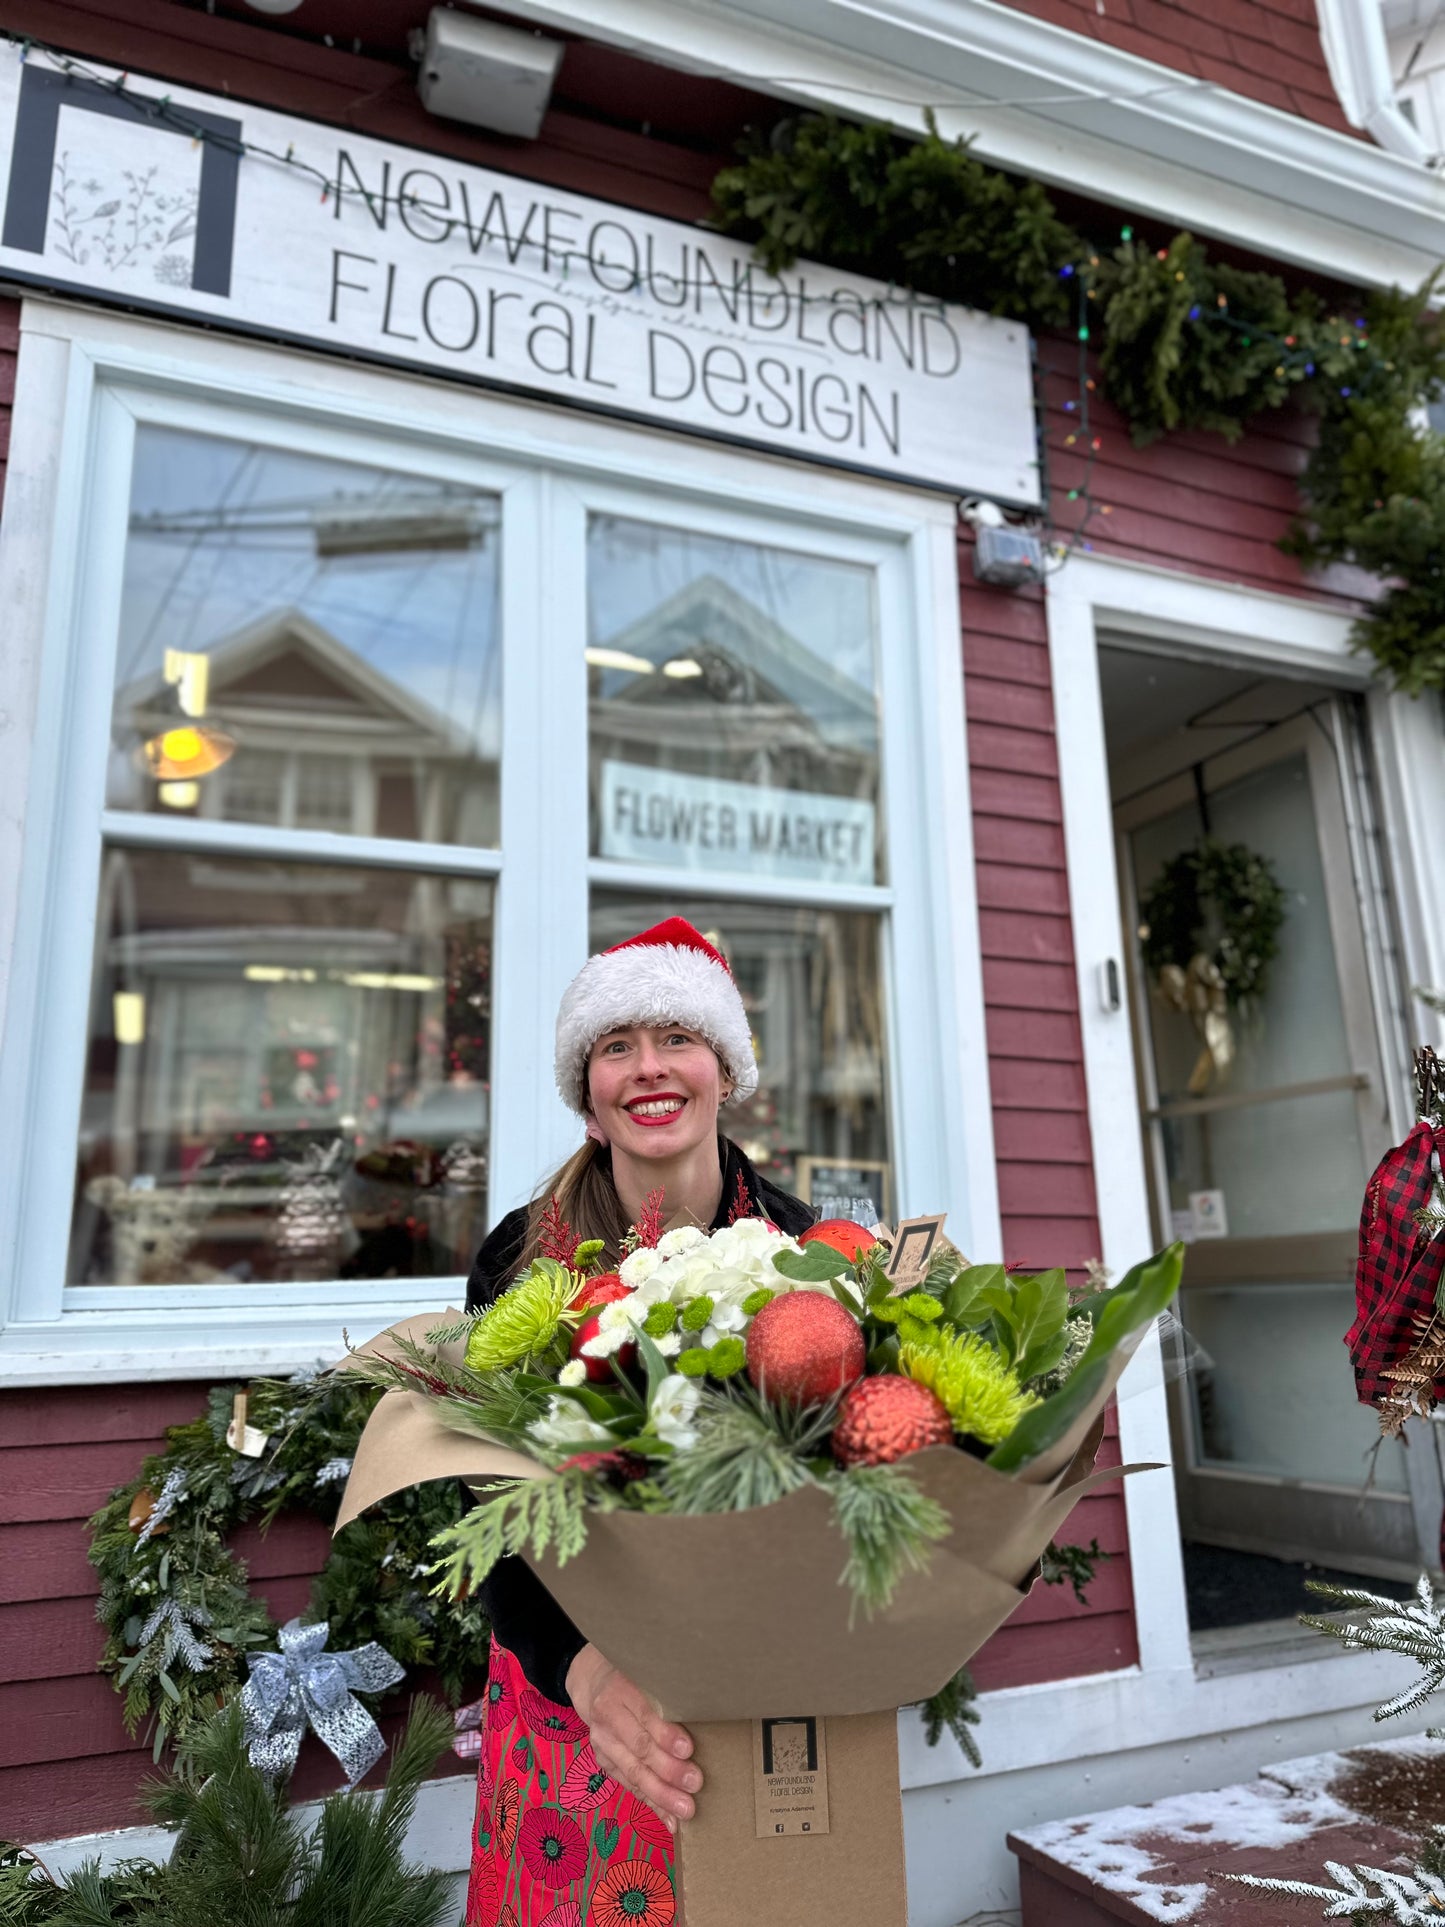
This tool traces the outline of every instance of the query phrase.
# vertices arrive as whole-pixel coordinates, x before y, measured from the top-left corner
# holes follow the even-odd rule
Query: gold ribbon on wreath
[[[1188,1017],[1203,1046],[1189,1077],[1187,1088],[1191,1097],[1204,1094],[1216,1074],[1222,1077],[1234,1059],[1235,1047],[1223,976],[1217,964],[1205,953],[1197,952],[1186,967],[1171,963],[1160,967],[1157,978],[1159,990],[1167,1005]]]

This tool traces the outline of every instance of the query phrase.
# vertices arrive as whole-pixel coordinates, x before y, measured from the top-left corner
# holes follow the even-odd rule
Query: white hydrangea
[[[670,1230],[662,1235],[656,1248],[657,1253],[661,1259],[669,1259],[686,1253],[708,1242],[708,1234],[696,1225],[683,1225]]]
[[[657,1250],[641,1246],[624,1258],[619,1267],[618,1276],[631,1289],[635,1289],[651,1279],[663,1261]]]

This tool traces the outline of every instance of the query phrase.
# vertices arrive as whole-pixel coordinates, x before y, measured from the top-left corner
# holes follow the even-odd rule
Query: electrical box
[[[1017,586],[1042,580],[1044,573],[1043,541],[1036,532],[1013,526],[985,526],[978,526],[973,565],[977,580],[1000,586]]]
[[[440,6],[432,8],[420,49],[419,93],[428,112],[496,132],[530,139],[537,137],[563,51],[564,44]]]

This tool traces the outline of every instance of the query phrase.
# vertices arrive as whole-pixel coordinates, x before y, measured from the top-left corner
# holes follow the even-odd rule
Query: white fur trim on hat
[[[591,957],[563,995],[556,1026],[555,1074],[558,1091],[570,1109],[585,1117],[586,1072],[592,1045],[607,1032],[637,1025],[680,1024],[700,1033],[717,1053],[734,1087],[725,1103],[742,1102],[757,1090],[758,1075],[747,1014],[729,969],[702,949],[667,943],[632,943]]]

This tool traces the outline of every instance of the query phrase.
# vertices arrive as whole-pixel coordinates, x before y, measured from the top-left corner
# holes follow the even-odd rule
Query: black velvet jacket
[[[482,1587],[483,1600],[497,1638],[517,1658],[530,1684],[556,1703],[571,1704],[566,1688],[567,1671],[586,1639],[522,1559],[512,1556],[499,1562]],[[815,1215],[808,1206],[760,1176],[740,1149],[727,1138],[718,1139],[723,1179],[721,1201],[712,1228],[719,1229],[740,1215],[765,1217],[789,1235],[796,1235],[813,1223]],[[521,1207],[501,1218],[479,1249],[468,1280],[465,1308],[473,1312],[490,1304],[513,1279],[526,1241],[527,1211]],[[749,1205],[745,1212],[738,1211],[740,1181]]]

